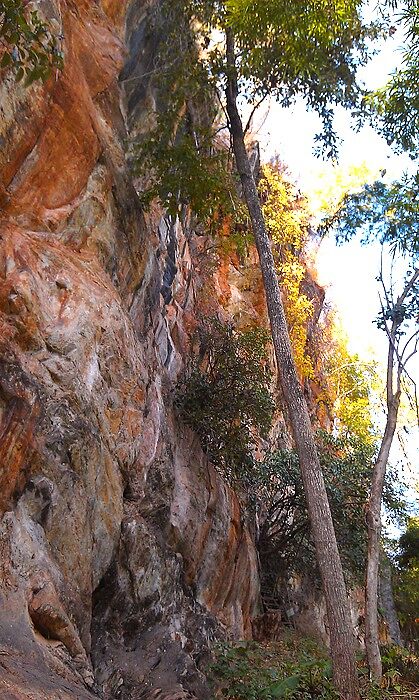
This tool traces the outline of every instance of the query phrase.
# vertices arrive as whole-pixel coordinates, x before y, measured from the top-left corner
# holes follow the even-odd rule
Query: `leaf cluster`
[[[402,687],[397,688],[397,678],[405,680],[412,684],[415,688],[419,688],[419,658],[413,653],[407,649],[394,645],[382,648],[382,659],[384,675],[388,677],[391,675],[396,678],[396,690],[401,691]]]
[[[373,444],[377,438],[376,430],[373,421],[374,407],[381,390],[381,385],[375,361],[366,362],[355,353],[349,352],[347,338],[336,321],[332,312],[326,310],[321,322],[317,325],[311,341],[311,350],[313,359],[315,380],[318,386],[317,400],[317,409],[321,415],[321,409],[331,420],[333,433],[340,436],[351,435],[356,436],[367,444]]]
[[[253,489],[262,505],[260,516],[261,524],[258,545],[262,568],[262,583],[272,595],[279,578],[284,581],[291,571],[316,574],[315,555],[311,535],[305,497],[296,452],[291,450],[280,450],[272,453],[259,465]],[[375,447],[356,436],[335,437],[321,430],[317,435],[317,446],[344,570],[353,581],[358,581],[363,574],[366,550],[365,505],[369,491],[371,475],[376,451]],[[403,511],[402,494],[394,483],[394,474],[388,473],[384,494],[384,503],[390,514],[397,519]]]
[[[400,567],[403,569],[407,568],[416,559],[419,563],[419,517],[414,518],[410,518],[405,531],[400,537],[399,542],[399,547],[400,553],[398,559]]]
[[[282,1],[266,2],[262,0],[226,0],[227,23],[234,31],[238,48],[238,63],[244,89],[248,85],[258,94],[268,93],[279,101],[282,106],[289,106],[299,94],[305,99],[309,107],[319,114],[323,122],[323,132],[317,136],[320,150],[330,156],[336,156],[338,142],[333,128],[334,106],[339,104],[348,109],[361,108],[363,92],[356,75],[358,68],[366,63],[370,55],[370,42],[382,33],[382,26],[378,23],[367,25],[363,23],[361,15],[362,3],[355,0],[334,0],[328,3],[312,0],[303,3]]]
[[[390,77],[386,85],[373,93],[369,93],[365,99],[365,103],[370,112],[372,124],[380,130],[389,145],[393,145],[398,151],[404,151],[409,153],[414,160],[418,155],[419,120],[419,8],[416,0],[405,0],[397,13],[396,22],[404,34],[404,45],[400,62],[400,66]]]
[[[50,31],[50,27],[40,17],[36,10],[30,11],[23,0],[0,0],[0,42],[2,51],[0,63],[0,69],[11,68],[17,81],[24,79],[27,86],[37,80],[46,81],[50,75],[53,68],[62,69],[63,65],[63,55],[58,42],[58,38]]]
[[[227,30],[234,33],[237,48],[236,63],[241,94],[251,104],[270,94],[287,107],[301,94],[309,106],[320,114],[325,128],[317,138],[329,155],[337,155],[337,138],[333,128],[334,106],[338,104],[348,108],[360,107],[362,92],[356,77],[357,68],[369,58],[369,42],[380,33],[379,25],[364,25],[360,15],[361,0],[299,3],[282,0],[274,3],[263,0],[162,0],[155,35],[165,38],[159,40],[159,54],[153,71],[159,97],[155,112],[155,129],[138,139],[133,158],[136,174],[149,179],[142,199],[147,206],[155,196],[174,214],[187,202],[200,219],[208,223],[218,210],[235,215],[240,211],[235,181],[225,148],[217,148],[215,135],[218,129],[227,127],[222,96],[228,74],[223,37]],[[205,105],[213,108],[202,119],[202,109]]]
[[[189,205],[199,221],[211,226],[220,211],[231,214],[240,209],[239,201],[228,148],[218,134],[215,84],[202,56],[207,39],[196,16],[192,17],[188,2],[164,0],[155,11],[153,31],[157,36],[164,35],[159,44],[153,74],[152,88],[156,95],[156,103],[151,116],[154,120],[154,125],[148,132],[137,137],[132,149],[132,161],[134,174],[142,179],[143,190],[140,197],[146,209],[155,198],[173,215],[177,215],[184,205]],[[206,3],[199,6],[201,21],[206,14]]]
[[[140,176],[146,173],[149,179],[148,185],[139,196],[146,210],[156,198],[171,216],[178,214],[184,206],[189,205],[199,220],[211,227],[220,209],[227,213],[231,208],[231,201],[229,195],[231,184],[226,176],[228,172],[228,153],[222,150],[216,151],[211,147],[212,131],[195,128],[192,133],[188,131],[186,123],[182,123],[174,138],[167,138],[160,126],[162,120],[158,118],[158,128],[136,148],[135,155],[136,160],[135,173]]]
[[[333,226],[339,243],[349,241],[359,230],[361,234],[361,242],[366,244],[373,240],[389,244],[393,252],[399,252],[417,260],[419,253],[419,173],[412,175],[405,174],[400,181],[388,184],[379,179],[371,184],[366,184],[360,191],[344,195],[333,216],[323,222],[322,231],[324,233]]]
[[[261,644],[254,641],[217,644],[213,651],[213,662],[207,672],[216,698],[235,700],[275,700],[279,698],[293,698],[297,700],[337,700],[338,696],[331,681],[331,665],[326,651],[316,640],[302,637],[290,630],[284,629],[280,641]],[[360,658],[358,665],[361,683],[361,697],[365,700],[391,700],[391,698],[402,698],[412,700],[417,696],[417,657],[405,650],[394,646],[383,649],[383,667],[384,671],[382,688],[370,682],[367,669]]]
[[[398,342],[398,360],[401,366],[404,367],[409,358],[417,353],[417,343],[415,340],[418,333],[419,329],[414,330],[419,320],[419,282],[416,271],[409,269],[405,276],[404,287],[405,293],[396,298],[392,289],[385,289],[384,299],[382,299],[382,308],[378,317],[375,322],[377,327],[389,334],[389,328],[393,328],[393,342]],[[400,342],[403,336],[407,336],[407,341],[405,337],[404,348]],[[409,387],[409,381],[405,385],[404,387],[407,391]],[[411,380],[408,374],[406,379]],[[405,359],[407,349],[409,351]]]
[[[273,700],[292,697],[304,700],[315,698],[327,700],[337,700],[338,696],[331,683],[331,665],[324,652],[309,639],[299,639],[298,652],[292,638],[288,641],[285,634],[282,643],[263,645],[253,642],[241,642],[234,644],[219,644],[214,651],[214,661],[210,668],[210,679],[217,690],[216,697],[238,700]]]
[[[266,331],[256,328],[238,332],[231,324],[225,324],[215,319],[205,319],[198,329],[198,359],[191,362],[176,390],[175,403],[180,418],[197,433],[204,449],[213,463],[228,480],[245,483],[254,465],[253,453],[260,439],[266,438],[270,429],[275,406],[270,389],[272,378],[268,362],[267,349],[268,337]]]
[[[403,636],[408,645],[417,653],[419,652],[417,622],[419,606],[419,517],[413,517],[408,520],[406,529],[399,538],[397,564],[394,571],[393,581],[395,602],[401,626]],[[415,681],[419,682],[418,672]]]

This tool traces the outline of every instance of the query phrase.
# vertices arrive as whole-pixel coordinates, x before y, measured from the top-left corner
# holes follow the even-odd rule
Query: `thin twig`
[[[257,110],[261,105],[269,94],[269,91],[265,91],[264,95],[263,95],[253,108],[251,112],[246,125],[244,129],[243,136],[246,136],[247,133],[251,125],[251,124],[253,117]]]

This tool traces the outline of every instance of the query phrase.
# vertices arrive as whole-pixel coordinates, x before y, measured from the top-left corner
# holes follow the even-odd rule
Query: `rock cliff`
[[[153,55],[155,39],[147,27],[154,0],[42,0],[40,9],[64,39],[65,68],[47,81],[25,88],[4,70],[0,87],[0,324],[1,328],[0,379],[0,696],[6,700],[210,697],[199,667],[209,640],[218,636],[249,637],[259,598],[257,559],[252,540],[243,522],[238,499],[208,462],[195,435],[178,423],[172,407],[173,386],[183,367],[198,310],[228,306],[237,314],[244,297],[247,314],[265,313],[255,259],[250,261],[246,286],[229,259],[213,270],[205,268],[205,237],[196,237],[187,215],[179,222],[154,211],[146,216],[141,209],[124,157],[129,132],[146,119],[149,85],[144,77]]]

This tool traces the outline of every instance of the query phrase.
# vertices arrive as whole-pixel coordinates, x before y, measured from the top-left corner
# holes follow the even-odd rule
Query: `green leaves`
[[[135,173],[143,179],[143,201],[146,207],[156,197],[170,213],[178,213],[183,204],[189,204],[200,220],[208,224],[217,211],[240,217],[237,191],[227,155],[228,143],[218,143],[212,124],[225,120],[216,97],[223,92],[227,69],[222,38],[228,27],[233,30],[237,47],[236,61],[241,94],[251,102],[266,94],[274,97],[286,107],[299,95],[306,98],[308,106],[321,116],[324,128],[318,139],[320,151],[335,156],[339,145],[333,127],[333,107],[338,104],[351,109],[360,109],[363,93],[356,79],[356,70],[369,56],[369,39],[376,37],[381,29],[376,25],[364,25],[360,16],[361,0],[343,0],[299,2],[255,0],[181,0],[163,0],[154,33],[164,35],[155,69],[159,103],[155,112],[155,129],[137,140],[133,158]]]
[[[204,23],[211,13],[212,3],[191,3],[187,1],[163,0],[155,18],[154,34],[164,36],[158,47],[153,88],[158,98],[154,110],[148,115],[153,124],[151,130],[137,138],[132,149],[132,161],[134,173],[141,181],[142,193],[140,197],[146,209],[155,198],[171,215],[178,215],[185,205],[189,206],[200,222],[211,228],[220,214],[229,214],[235,216],[241,209],[228,148],[223,140],[217,135],[217,107],[214,77],[203,56],[208,39],[204,24],[192,24],[192,16],[197,17]]]
[[[322,231],[333,225],[338,242],[347,241],[357,233],[361,232],[361,243],[367,243],[373,240],[389,244],[392,250],[415,259],[419,257],[419,172],[413,175],[405,174],[400,181],[387,184],[380,180],[366,185],[357,192],[344,196],[337,210],[330,220],[323,222]]]
[[[214,689],[214,697],[227,700],[278,700],[285,698],[296,700],[340,700],[331,682],[331,662],[325,658],[325,651],[317,640],[301,636],[284,627],[281,636],[281,641],[261,644],[254,641],[218,644],[213,651],[214,661],[208,670],[208,674]],[[359,670],[361,677],[361,697],[365,700],[389,700],[398,698],[413,699],[418,683],[418,659],[412,651],[393,645],[384,648],[382,657],[384,672],[382,688],[370,682],[365,666],[360,665]]]
[[[217,645],[214,651],[215,659],[209,670],[210,679],[216,690],[215,697],[233,700],[279,700],[283,698],[294,698],[300,700],[339,700],[331,682],[331,664],[325,657],[326,650],[317,642],[308,638],[303,638],[284,628],[281,635],[281,641],[262,644],[253,641]]]
[[[356,78],[357,69],[367,61],[370,54],[369,39],[377,37],[381,30],[378,24],[365,25],[361,18],[361,2],[337,0],[327,3],[316,0],[301,2],[254,0],[227,0],[226,24],[234,31],[238,52],[237,63],[242,89],[252,90],[260,95],[266,91],[284,106],[289,106],[298,95],[305,97],[310,108],[318,112],[323,122],[324,128],[318,139],[321,150],[329,156],[336,156],[337,140],[333,128],[333,107],[338,104],[350,109],[361,108],[363,92]]]
[[[296,453],[290,450],[279,450],[271,453],[255,467],[252,491],[263,505],[258,546],[262,568],[262,593],[271,597],[276,595],[278,581],[286,580],[290,572],[298,572],[316,576],[314,548],[310,537],[307,508]],[[362,578],[366,548],[365,516],[364,509],[368,495],[373,464],[375,457],[375,446],[364,442],[360,437],[350,436],[334,437],[324,432],[317,432],[317,446],[343,565],[347,575],[357,582]],[[401,498],[394,475],[391,471],[385,484],[384,501],[389,513],[398,517],[401,513]]]
[[[407,0],[403,5],[396,18],[400,30],[404,35],[404,44],[400,58],[400,66],[381,89],[367,95],[365,101],[367,107],[370,111],[371,120],[375,128],[379,129],[389,144],[393,145],[398,151],[407,151],[413,159],[418,158],[419,132],[419,7],[416,0]]]
[[[147,177],[147,184],[139,197],[146,209],[154,199],[158,199],[169,214],[178,215],[184,205],[189,205],[199,221],[211,227],[220,211],[226,213],[230,212],[233,200],[236,196],[233,180],[230,174],[231,168],[228,163],[228,152],[224,149],[216,150],[212,145],[213,130],[211,128],[191,127],[186,117],[180,121],[174,135],[166,114],[164,119],[158,118],[156,130],[137,144],[134,150],[135,156],[134,172],[138,176]]]
[[[232,481],[239,480],[243,485],[249,481],[253,465],[253,451],[259,438],[266,438],[270,428],[274,409],[274,404],[270,391],[271,376],[267,361],[267,335],[263,330],[255,328],[242,332],[236,331],[232,325],[225,325],[213,318],[203,322],[199,329],[199,361],[192,362],[177,389],[175,404],[182,420],[197,432],[210,458],[226,478]]]
[[[419,517],[413,517],[409,519],[406,530],[400,537],[399,542],[400,555],[398,557],[401,568],[406,568],[416,559],[419,566]]]
[[[297,689],[301,681],[301,677],[299,675],[295,675],[287,678],[279,682],[274,683],[268,686],[267,690],[271,697],[275,699],[279,698],[290,697],[293,695],[293,691]]]
[[[0,43],[4,52],[0,61],[0,69],[10,69],[14,71],[16,82],[26,78],[25,83],[27,87],[37,80],[46,81],[53,68],[62,69],[63,65],[63,55],[59,47],[58,38],[51,33],[49,27],[39,16],[37,11],[29,11],[22,0],[0,0]]]

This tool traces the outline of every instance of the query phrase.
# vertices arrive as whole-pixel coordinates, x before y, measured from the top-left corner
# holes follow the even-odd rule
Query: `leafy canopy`
[[[418,171],[407,173],[398,181],[388,184],[378,179],[355,192],[344,194],[332,215],[325,223],[325,228],[335,226],[338,241],[345,241],[360,231],[364,244],[372,239],[389,244],[392,253],[399,252],[409,261],[413,270],[418,263],[419,253],[419,176]],[[405,151],[417,162],[419,138],[419,7],[416,0],[406,0],[395,18],[404,33],[401,67],[396,70],[384,87],[366,96],[365,103],[370,110],[373,125],[397,151]],[[397,2],[389,3],[391,7],[397,6]]]
[[[404,0],[401,9],[397,9],[398,2],[388,3],[391,7],[396,6],[397,14],[395,20],[404,35],[404,43],[399,67],[384,86],[366,97],[366,103],[370,110],[374,127],[379,129],[389,144],[394,146],[397,150],[408,152],[414,160],[418,155],[419,119],[419,8],[417,0]]]
[[[368,39],[376,37],[380,30],[378,25],[364,25],[361,16],[362,2],[341,0],[336,0],[326,3],[321,0],[312,0],[303,3],[284,0],[269,2],[262,0],[227,0],[226,5],[225,25],[231,28],[235,35],[238,52],[237,68],[246,88],[246,82],[256,94],[267,93],[279,100],[282,105],[288,106],[298,94],[305,98],[309,107],[315,110],[323,120],[324,130],[318,137],[328,155],[336,155],[337,142],[333,127],[333,107],[338,104],[350,109],[360,104],[362,91],[356,77],[357,69],[367,61],[369,56]]]
[[[274,587],[278,578],[284,579],[290,571],[315,572],[315,561],[314,546],[311,540],[307,509],[296,452],[288,450],[280,450],[270,454],[258,467],[256,484],[254,489],[263,505],[262,509],[259,548],[262,565],[262,586],[268,582]],[[355,580],[362,576],[366,551],[365,522],[364,508],[369,488],[376,447],[353,435],[335,437],[321,430],[317,435],[317,445],[343,565],[347,573]],[[386,482],[384,501],[390,515],[396,520],[405,514],[401,488],[394,484],[394,474],[390,473]]]
[[[146,189],[145,204],[155,196],[174,213],[184,203],[189,203],[201,219],[209,219],[217,209],[236,211],[237,187],[216,143],[218,131],[229,128],[225,121],[224,87],[228,72],[223,36],[228,29],[234,33],[236,44],[236,65],[242,97],[253,104],[268,94],[288,106],[300,94],[306,99],[308,106],[321,116],[324,128],[318,138],[322,151],[335,156],[337,149],[337,138],[333,128],[334,106],[361,109],[363,91],[356,78],[357,68],[368,60],[369,40],[379,33],[378,25],[365,25],[361,18],[362,0],[343,0],[298,2],[255,0],[164,0],[158,10],[156,37],[160,35],[159,54],[153,80],[158,94],[157,103],[150,108],[156,119],[150,134],[139,135],[134,155],[137,174],[152,173]]]

